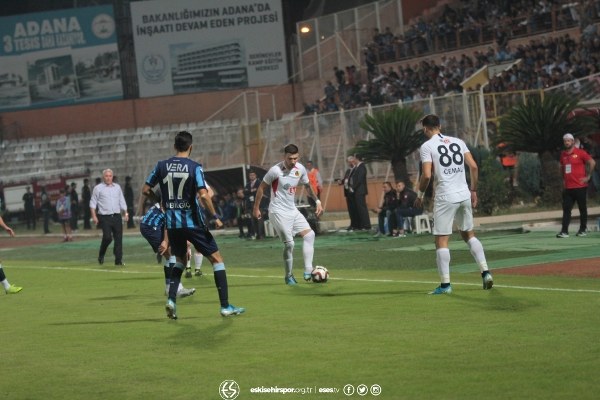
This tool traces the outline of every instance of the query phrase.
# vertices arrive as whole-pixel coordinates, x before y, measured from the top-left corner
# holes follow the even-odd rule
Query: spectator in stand
[[[395,216],[397,227],[397,231],[393,232],[393,235],[397,237],[406,237],[405,230],[405,221],[409,218],[423,214],[423,209],[421,208],[414,207],[414,205],[417,195],[413,190],[407,187],[405,181],[397,181],[395,191],[397,202],[395,209]],[[408,222],[409,228],[410,226],[410,222]]]
[[[378,216],[378,230],[374,236],[375,237],[379,237],[383,235],[392,236],[392,233],[395,229],[395,224],[394,209],[397,202],[396,196],[396,192],[392,190],[392,186],[390,182],[387,181],[382,184],[383,194],[383,198],[380,206],[373,210]],[[387,228],[386,225],[386,220],[387,222]]]
[[[332,100],[330,101],[335,101],[336,91],[336,89],[331,82],[332,81],[327,81],[325,86],[324,89],[325,100],[327,101]]]
[[[345,75],[344,70],[339,69],[336,65],[333,69],[337,84],[338,88],[338,90],[340,85],[344,84],[345,80]]]

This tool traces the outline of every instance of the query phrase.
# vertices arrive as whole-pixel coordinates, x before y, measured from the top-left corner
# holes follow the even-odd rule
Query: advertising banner
[[[45,107],[120,99],[123,97],[115,22],[112,6],[92,7],[52,11],[5,17],[0,17],[0,35],[2,42],[0,49],[0,111]]]
[[[157,0],[131,3],[132,25],[138,73],[140,97],[145,97],[231,89],[281,84],[287,82],[287,71],[281,0],[264,0],[256,2],[244,0],[205,0],[201,2],[193,0]]]

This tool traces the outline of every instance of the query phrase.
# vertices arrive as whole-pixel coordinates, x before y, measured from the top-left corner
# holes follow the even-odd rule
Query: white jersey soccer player
[[[459,230],[468,231],[473,229],[472,208],[465,207],[464,213],[453,214],[448,208],[452,209],[452,205],[471,200],[471,193],[466,180],[464,155],[470,152],[464,142],[460,139],[437,133],[421,146],[420,155],[422,163],[428,162],[432,164],[434,172],[440,172],[434,174],[435,201],[434,205],[435,223],[433,229],[433,235],[451,235],[453,222],[455,217]]]
[[[300,234],[303,239],[304,279],[310,281],[313,268],[314,246],[315,234],[305,218],[296,207],[295,198],[297,187],[301,184],[306,187],[310,197],[315,200],[316,206],[315,214],[319,216],[323,211],[320,201],[310,185],[306,168],[298,162],[298,149],[297,145],[289,144],[284,149],[285,157],[283,161],[271,167],[264,177],[257,191],[253,213],[258,220],[262,217],[259,206],[265,190],[270,186],[272,192],[269,207],[269,219],[274,229],[279,235],[284,244],[284,251],[283,255],[285,268],[285,275],[284,279],[286,284],[292,285],[297,283],[292,273],[293,261],[294,235]]]
[[[473,209],[477,204],[478,167],[465,143],[460,139],[442,134],[440,130],[440,121],[438,116],[430,114],[422,119],[423,131],[428,139],[421,147],[420,154],[422,165],[422,174],[419,182],[417,199],[415,203],[415,207],[421,207],[425,192],[434,174],[434,225],[433,232],[435,236],[436,252],[436,263],[442,284],[429,294],[448,294],[452,292],[449,268],[450,261],[449,238],[455,221],[463,239],[467,244],[480,269],[484,289],[491,289],[493,285],[493,278],[488,268],[482,244],[474,235],[473,226]],[[465,167],[469,166],[470,183],[471,187],[467,184]]]

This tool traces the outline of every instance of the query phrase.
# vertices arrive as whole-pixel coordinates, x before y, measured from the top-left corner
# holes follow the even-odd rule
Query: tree
[[[396,107],[386,111],[376,112],[372,115],[366,115],[360,122],[360,127],[373,135],[370,139],[357,142],[350,152],[361,156],[366,163],[377,161],[391,162],[395,180],[402,180],[408,183],[410,182],[407,169],[406,157],[419,148],[426,138],[416,127],[423,116],[421,112],[409,107]]]
[[[537,153],[541,163],[540,186],[543,201],[548,204],[560,201],[561,183],[557,155],[563,145],[562,137],[566,133],[571,133],[576,137],[593,133],[595,124],[594,118],[583,115],[578,115],[572,111],[578,108],[578,99],[562,94],[554,94],[541,97],[530,97],[524,102],[515,106],[506,114],[499,119],[499,135],[494,141],[496,145],[502,143],[513,148],[516,152],[528,152]]]

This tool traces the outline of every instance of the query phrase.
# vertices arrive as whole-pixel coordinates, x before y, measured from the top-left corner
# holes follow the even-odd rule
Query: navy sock
[[[441,285],[440,285],[442,288],[446,288],[450,286],[450,283],[441,283]]]
[[[226,272],[223,268],[223,270],[214,271],[214,277],[215,283],[218,293],[221,307],[229,307],[228,296],[228,285],[227,281]]]
[[[181,263],[177,262],[171,270],[170,279],[169,294],[168,298],[174,302],[176,302],[176,298],[177,292],[185,266]]]
[[[164,269],[165,283],[167,285],[169,285],[170,281],[171,267],[173,267],[169,264],[170,265],[166,265],[162,268]]]

